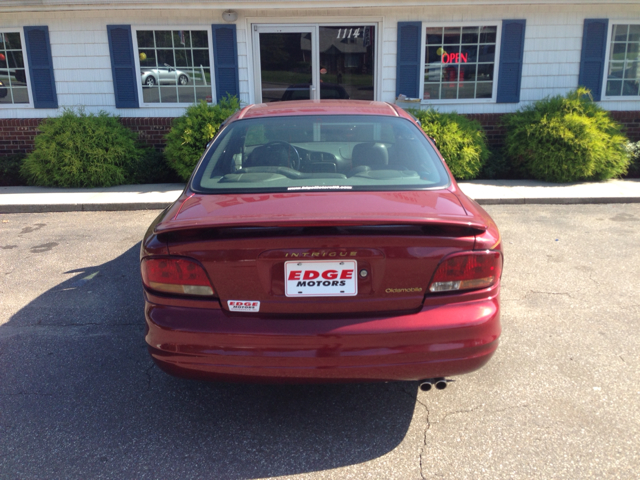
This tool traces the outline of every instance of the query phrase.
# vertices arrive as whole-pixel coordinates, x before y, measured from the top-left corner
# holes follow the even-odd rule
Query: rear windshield
[[[273,191],[372,190],[403,190],[441,188],[449,185],[448,175],[440,159],[419,128],[408,120],[396,117],[355,116],[301,116],[258,118],[235,121],[222,130],[206,153],[194,177],[191,187],[194,191],[205,193]]]

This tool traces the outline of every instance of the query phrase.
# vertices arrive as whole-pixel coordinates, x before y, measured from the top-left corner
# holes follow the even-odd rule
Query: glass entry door
[[[258,53],[256,60],[257,79],[259,83],[256,93],[262,97],[255,99],[257,103],[265,103],[292,100],[317,99],[318,95],[317,89],[319,72],[316,59],[318,58],[315,27],[292,27],[254,26],[254,52]]]

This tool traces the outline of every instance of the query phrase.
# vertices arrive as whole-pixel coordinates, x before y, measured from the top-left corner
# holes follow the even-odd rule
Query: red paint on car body
[[[153,358],[163,370],[178,376],[212,380],[282,383],[415,380],[467,373],[483,366],[496,350],[500,333],[499,279],[489,287],[471,291],[432,293],[427,290],[435,271],[446,256],[460,252],[489,250],[501,253],[500,233],[487,212],[461,192],[452,177],[447,187],[420,190],[227,193],[196,193],[189,186],[177,201],[154,222],[143,239],[140,258],[167,255],[192,259],[205,268],[217,298],[195,298],[159,293],[145,287],[146,340]],[[357,295],[324,297],[285,296],[285,261],[357,261],[357,269],[344,270],[338,275],[357,281]],[[336,101],[296,101],[246,107],[229,119],[226,125],[245,119],[280,116],[363,115],[399,117],[414,122],[411,116],[396,106],[380,102]],[[338,270],[316,270],[302,265],[289,273],[289,281],[324,272],[327,280]],[[256,306],[254,311],[230,311],[228,301]]]

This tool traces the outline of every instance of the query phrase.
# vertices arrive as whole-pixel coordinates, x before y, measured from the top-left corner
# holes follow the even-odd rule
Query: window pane
[[[494,64],[479,64],[477,74],[478,81],[484,81],[493,80],[494,70]]]
[[[439,99],[440,97],[440,83],[424,83],[424,94],[423,98],[428,100]]]
[[[208,67],[210,66],[209,57],[209,50],[193,50],[193,56],[194,66],[199,67],[199,66]]]
[[[466,81],[476,82],[476,71],[477,65],[475,64],[471,64],[473,65],[463,65],[459,68],[461,68],[461,77]]]
[[[195,85],[211,85],[211,78],[210,69],[206,68],[202,68],[198,67],[193,69],[193,77]]]
[[[478,60],[480,62],[495,62],[495,44],[490,45],[482,45],[479,47]]]
[[[12,97],[10,89],[4,86],[0,86],[0,105],[8,104],[12,104]],[[1,79],[0,82],[4,83]]]
[[[458,96],[458,98],[463,99],[470,99],[475,98],[475,82],[460,82]]]
[[[23,55],[21,51],[10,51],[6,53],[9,68],[24,68],[24,64]]]
[[[191,34],[192,46],[195,48],[208,48],[208,36],[206,31],[192,31]]]
[[[10,69],[9,73],[11,85],[13,87],[18,86],[22,86],[26,87],[26,73],[24,69],[18,69],[11,71]]]
[[[478,84],[477,82],[476,98],[492,98],[493,83],[491,82],[479,82]]]
[[[196,94],[196,99],[197,101],[204,100],[208,102],[212,102],[212,94],[211,87],[206,87],[202,86],[204,87],[197,87],[195,88]]]
[[[426,50],[425,59],[425,63],[430,64],[428,63],[441,62],[442,48],[438,46],[428,46]]]
[[[638,70],[638,62],[627,62],[626,65],[624,76],[625,79],[636,79],[640,78]]]
[[[464,45],[461,48],[461,53],[465,55],[466,55],[467,61],[468,62],[477,62],[478,60],[477,56],[478,52],[478,47],[476,46]]]
[[[173,41],[175,48],[186,48],[191,47],[190,32],[188,31],[173,31]]]
[[[29,103],[28,90],[27,88],[12,88],[13,98],[14,103],[16,104],[20,104]]]
[[[607,82],[606,95],[609,96],[617,96],[621,95],[622,87],[622,81],[620,80],[610,80]]]
[[[497,27],[493,26],[488,26],[486,27],[480,27],[480,44],[489,43],[495,44],[496,42],[497,31]]]
[[[629,27],[629,36],[628,41],[631,42],[640,42],[640,25],[632,25],[630,26]]]
[[[141,67],[153,67],[157,66],[156,60],[156,54],[155,50],[151,49],[139,49],[139,58]]]
[[[627,41],[628,29],[628,25],[615,25],[614,27],[613,40],[616,42],[625,42]]]
[[[193,103],[199,99],[211,101],[211,80],[208,44],[206,31],[198,31],[178,30],[166,31],[142,31],[136,32],[139,44],[139,56],[143,89],[142,102],[147,103]],[[194,49],[192,45],[197,40],[203,48]],[[202,92],[198,93],[198,88],[204,88]]]
[[[320,26],[319,31],[320,60],[321,74],[320,99],[346,99],[373,100],[375,57],[374,53],[376,29],[372,26],[359,26],[354,24],[340,27],[330,27]]]
[[[155,31],[155,39],[157,48],[166,47],[173,47],[171,32],[169,31]]]
[[[156,103],[160,101],[159,92],[159,88],[156,83],[156,87],[147,87],[143,88],[143,99],[144,103]]]
[[[162,103],[177,103],[178,101],[177,94],[177,90],[175,86],[160,86],[160,94]]]
[[[427,28],[426,31],[427,40],[427,45],[442,45],[442,38],[443,28]]]
[[[627,60],[640,60],[640,43],[629,43],[627,47]]]
[[[444,45],[460,44],[461,31],[461,27],[445,27],[444,30]]]
[[[425,71],[425,82],[440,82],[442,79],[442,68],[441,64],[431,64],[426,66]]]
[[[466,26],[464,27],[443,27],[427,29],[427,41],[425,53],[424,94],[424,99],[492,98],[492,84],[495,66],[496,33],[498,28],[494,26]],[[480,81],[486,83],[480,90],[475,84]],[[440,44],[440,33],[444,38]]]
[[[139,48],[151,48],[155,47],[154,42],[154,37],[152,31],[137,31],[136,36]]]
[[[431,146],[417,126],[398,118],[366,116],[335,117],[328,114],[316,117],[285,117],[240,120],[229,125],[216,139],[204,158],[194,177],[194,188],[214,193],[241,189],[246,193],[267,188],[273,191],[286,191],[292,187],[328,185],[346,186],[350,189],[367,191],[385,189],[402,190],[446,185],[448,179],[444,167]],[[304,177],[291,178],[277,173],[238,183],[239,168],[269,167],[286,166],[305,173]],[[301,149],[303,144],[306,153],[296,165],[292,165],[286,155],[276,154],[261,146],[277,140],[288,142]],[[385,153],[384,163],[370,157],[370,150],[367,145],[372,142],[380,143]],[[350,152],[349,157],[336,157],[326,152]],[[361,165],[369,167],[364,171],[352,169]]]
[[[192,66],[192,59],[191,50],[187,50],[181,49],[183,50],[175,50],[175,57],[176,67],[188,67]]]
[[[27,84],[24,54],[21,48],[20,34],[16,32],[4,32],[0,34],[0,104],[4,105],[29,103],[29,93],[27,88]]]
[[[5,41],[5,49],[14,49],[21,50],[22,48],[20,37],[20,33],[4,33]]]
[[[612,46],[611,60],[624,60],[626,56],[626,43],[613,43]]]
[[[195,103],[195,92],[193,87],[184,87],[180,86],[182,87],[178,87],[178,101],[181,103]]]
[[[639,93],[639,84],[637,80],[635,81],[629,81],[625,80],[623,83],[623,88],[622,95],[625,96],[637,96]]]
[[[462,44],[477,44],[479,40],[479,27],[463,27],[462,32]]]
[[[157,61],[159,67],[165,67],[167,66],[171,67],[175,65],[173,50],[157,50]]]

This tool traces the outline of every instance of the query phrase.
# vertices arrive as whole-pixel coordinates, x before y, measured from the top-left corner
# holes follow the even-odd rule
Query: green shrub
[[[472,179],[478,176],[483,165],[490,155],[486,142],[486,136],[480,123],[457,113],[441,113],[432,109],[426,110],[411,109],[411,113],[420,120],[423,131],[436,140],[437,146],[453,175],[458,180]]]
[[[627,144],[626,148],[629,156],[630,161],[628,171],[626,176],[629,178],[640,178],[640,140],[639,142],[631,143]]]
[[[477,178],[484,179],[521,179],[528,178],[525,172],[522,172],[518,165],[513,164],[510,160],[504,153],[502,149],[497,149],[499,150],[492,151],[490,156],[483,166]]]
[[[128,166],[129,175],[131,179],[132,183],[139,184],[168,183],[177,183],[182,182],[174,170],[170,168],[162,152],[159,152],[151,148],[145,148],[138,162],[131,162]]]
[[[16,155],[4,156],[0,157],[0,186],[18,186],[25,185],[25,181],[20,173],[20,167],[26,155],[17,154]]]
[[[217,105],[209,105],[203,101],[187,108],[185,114],[175,120],[171,130],[166,137],[167,143],[165,150],[165,155],[169,164],[184,181],[188,180],[193,170],[203,153],[207,144],[217,133],[223,121],[239,109],[239,103],[236,97],[228,96],[221,99]]]
[[[589,90],[581,87],[567,95],[546,98],[506,116],[504,121],[507,127],[507,135],[505,145],[507,154],[515,165],[521,165],[526,172],[536,179],[553,182],[569,182],[587,180],[601,180],[621,176],[626,172],[629,160],[625,147],[627,140],[622,134],[620,126],[610,118],[608,113],[592,101]]]
[[[103,187],[131,183],[133,179],[130,173],[131,164],[139,163],[144,151],[136,144],[137,135],[119,123],[118,118],[101,112],[97,115],[66,109],[60,117],[49,118],[39,126],[40,134],[35,137],[35,149],[23,162],[21,172],[30,185],[65,187]]]

